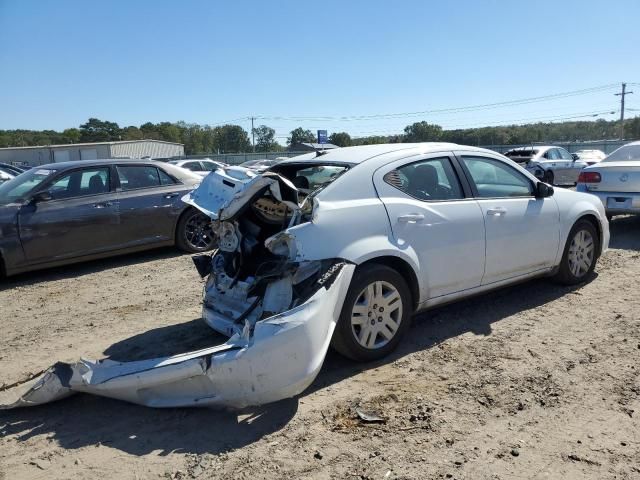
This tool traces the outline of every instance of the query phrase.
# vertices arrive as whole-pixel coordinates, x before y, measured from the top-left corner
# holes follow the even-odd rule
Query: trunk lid
[[[601,181],[598,183],[586,183],[587,190],[607,192],[640,192],[640,161],[621,161],[619,162],[602,162],[586,169],[584,171],[597,172],[601,175]]]

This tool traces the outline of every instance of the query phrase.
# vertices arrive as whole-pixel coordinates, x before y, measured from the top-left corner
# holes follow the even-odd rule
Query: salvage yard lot
[[[640,218],[628,217],[613,220],[611,246],[596,268],[597,275],[589,283],[571,289],[540,279],[419,315],[405,341],[389,359],[372,364],[356,364],[330,352],[319,377],[301,397],[239,412],[186,409],[155,410],[83,394],[38,408],[0,412],[0,478],[312,478],[594,478],[640,478]],[[0,345],[0,384],[9,385],[34,375],[54,362],[108,356],[117,360],[131,360],[197,349],[222,340],[199,320],[202,283],[188,256],[169,249],[19,276],[0,283],[2,338]],[[356,408],[383,416],[384,423],[363,423],[356,415]]]

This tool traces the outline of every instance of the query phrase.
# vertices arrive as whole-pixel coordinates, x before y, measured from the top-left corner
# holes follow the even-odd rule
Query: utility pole
[[[251,121],[251,125],[252,143],[252,148],[254,154],[255,152],[255,140],[254,127],[254,123],[255,117],[250,117]]]
[[[620,126],[620,130],[619,139],[622,140],[624,139],[624,120],[625,100],[625,96],[634,92],[632,91],[626,92],[626,83],[622,82],[622,88],[621,92],[613,95],[621,96],[621,105]]]

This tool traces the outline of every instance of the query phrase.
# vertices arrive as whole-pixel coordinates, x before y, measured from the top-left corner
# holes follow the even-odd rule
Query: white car
[[[574,160],[581,160],[585,162],[589,166],[593,165],[600,162],[606,157],[605,153],[600,150],[596,149],[583,149],[575,152],[571,154]]]
[[[180,167],[185,168],[203,177],[207,176],[210,172],[222,167],[225,167],[226,165],[220,162],[214,161],[210,159],[194,159],[192,160],[174,160],[169,162],[169,163]]]
[[[580,175],[576,189],[581,192],[586,192],[596,196],[604,206],[609,220],[615,215],[628,214],[640,214],[640,141],[635,141],[620,147],[600,162],[584,169]]]
[[[194,259],[200,275],[207,278],[204,290],[203,316],[208,325],[230,338],[224,344],[172,357],[126,363],[85,361],[62,368],[59,364],[28,385],[20,385],[4,404],[5,408],[46,402],[74,391],[88,392],[157,407],[195,406],[240,407],[270,402],[299,394],[316,378],[330,345],[343,354],[358,361],[376,360],[390,353],[407,333],[413,314],[439,305],[535,277],[550,276],[565,284],[585,282],[609,241],[609,229],[602,203],[592,195],[553,189],[501,154],[489,150],[443,143],[356,146],[332,150],[320,157],[313,153],[286,160],[262,174],[240,167],[231,167],[214,172],[183,200],[211,217],[220,250]]]
[[[588,165],[586,161],[579,158],[575,159],[567,150],[561,147],[551,146],[533,146],[531,147],[522,147],[506,151],[505,155],[517,163],[524,163],[527,170],[533,174],[536,178],[545,182],[551,185],[572,185],[576,184],[580,171]]]

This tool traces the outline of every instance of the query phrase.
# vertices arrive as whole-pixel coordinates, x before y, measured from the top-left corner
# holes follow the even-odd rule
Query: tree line
[[[230,153],[248,152],[252,150],[252,136],[257,152],[280,151],[286,149],[276,141],[275,130],[267,125],[256,126],[251,134],[238,125],[213,126],[175,122],[146,123],[140,126],[121,127],[116,123],[92,118],[78,127],[66,129],[61,132],[50,130],[0,130],[0,147],[32,146],[109,141],[153,139],[185,144],[185,154]],[[402,134],[361,137],[352,137],[346,132],[334,132],[329,137],[329,142],[342,147],[369,144],[435,141],[449,142],[470,145],[507,145],[540,142],[563,142],[614,139],[619,135],[619,121],[608,121],[601,119],[594,121],[572,121],[553,123],[540,122],[531,124],[445,130],[439,125],[422,121],[406,126]],[[290,147],[300,143],[317,141],[315,133],[310,130],[299,127],[290,132],[286,144]],[[625,121],[625,139],[640,139],[640,116]]]

